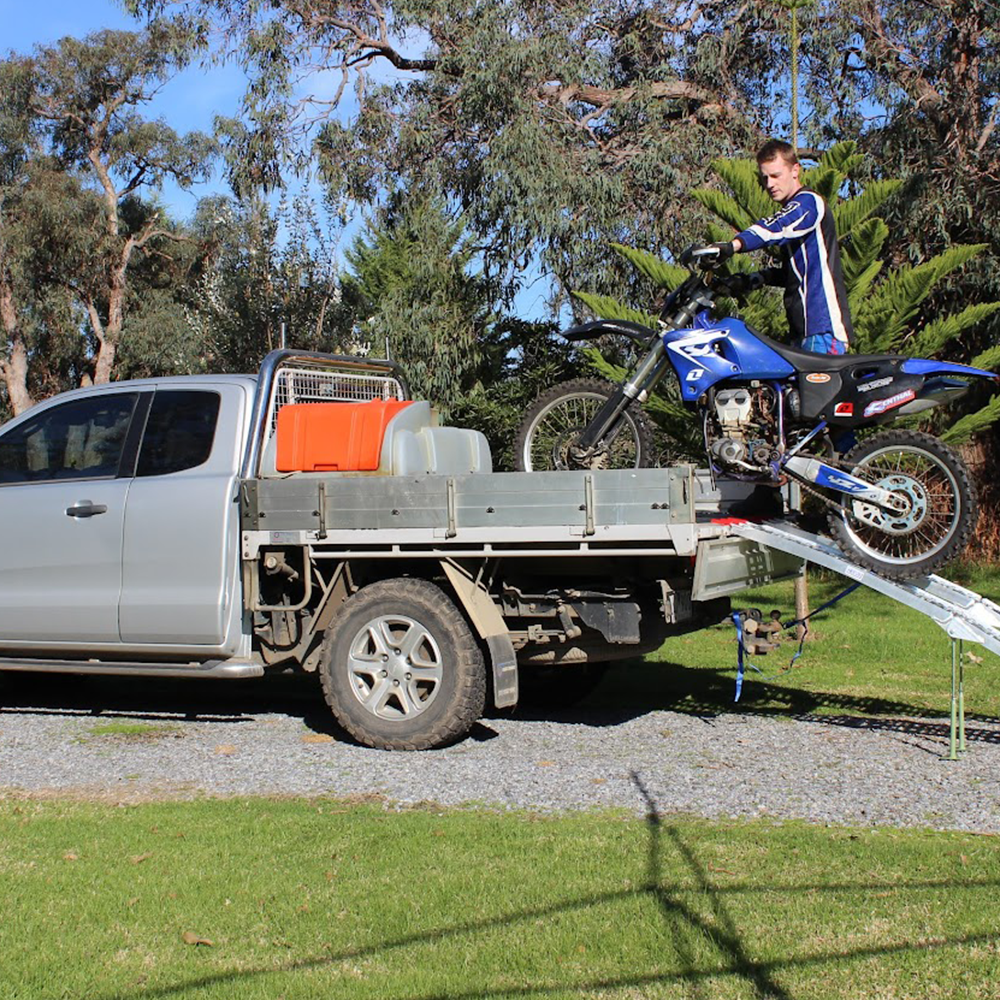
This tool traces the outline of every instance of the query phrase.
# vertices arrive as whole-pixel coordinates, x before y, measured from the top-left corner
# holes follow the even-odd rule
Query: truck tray
[[[433,475],[402,477],[338,474],[298,474],[293,477],[244,480],[242,491],[242,516],[244,531],[384,531],[421,529],[445,538],[460,538],[464,533],[478,530],[564,528],[573,536],[592,537],[617,528],[688,525],[695,521],[695,467],[683,465],[664,469],[618,470],[579,472],[479,473],[450,477]]]

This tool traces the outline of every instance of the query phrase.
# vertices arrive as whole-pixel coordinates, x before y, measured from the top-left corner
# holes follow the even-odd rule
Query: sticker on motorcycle
[[[871,488],[869,484],[863,482],[845,473],[840,472],[826,465],[821,465],[815,479],[816,485],[831,487],[852,494],[867,492]]]
[[[672,352],[679,355],[687,361],[715,353],[714,345],[718,342],[725,339],[727,333],[723,330],[716,329],[690,335],[667,343],[667,348]]]
[[[834,415],[840,417],[852,417],[854,413],[854,407],[852,402],[841,402],[836,405]]]
[[[863,415],[865,418],[875,415],[883,413],[902,405],[907,402],[915,398],[916,394],[915,390],[910,389],[880,400],[874,401],[866,406]]]
[[[858,393],[866,393],[891,384],[895,380],[891,377],[885,377],[862,384],[857,387]]]
[[[811,373],[805,376],[807,382],[820,384],[829,382],[831,379],[831,375],[824,373]]]

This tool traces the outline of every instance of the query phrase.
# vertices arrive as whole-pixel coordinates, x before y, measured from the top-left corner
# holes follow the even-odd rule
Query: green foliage
[[[831,169],[845,176],[850,175],[861,163],[864,157],[857,153],[857,142],[849,140],[839,142],[822,152],[818,165],[821,169]]]
[[[944,348],[947,344],[965,331],[978,325],[1000,309],[1000,302],[975,304],[957,313],[935,319],[922,328],[910,341],[907,346],[915,356],[932,357]]]
[[[530,323],[507,317],[486,327],[481,342],[481,363],[477,371],[477,380],[465,394],[455,402],[450,417],[454,424],[478,429],[484,433],[490,444],[494,470],[513,470],[513,446],[515,435],[527,409],[541,391],[572,376],[577,367],[573,349],[557,336],[557,326],[547,323]]]
[[[736,159],[718,158],[712,161],[713,172],[731,189],[734,199],[746,221],[737,228],[742,229],[757,219],[774,213],[775,206],[761,185],[758,167],[755,159]]]
[[[883,220],[871,220],[871,216],[882,208],[885,203],[903,186],[900,180],[877,180],[869,182],[861,192],[849,199],[841,201],[834,205],[833,211],[838,233],[842,240],[848,237],[855,238],[857,229],[868,221],[878,221],[884,225]]]
[[[629,262],[642,274],[649,279],[658,287],[668,290],[672,290],[681,284],[687,276],[687,270],[679,265],[669,264],[653,254],[616,243],[611,243],[612,248]]]
[[[358,344],[353,329],[361,309],[358,295],[341,280],[337,259],[337,232],[306,197],[281,203],[274,209],[259,197],[242,202],[216,197],[200,202],[194,224],[199,240],[209,251],[186,310],[188,328],[202,347],[196,370],[246,372],[256,370],[263,356],[283,343],[300,349],[355,353],[371,345]]]
[[[575,292],[574,297],[584,303],[594,313],[603,319],[616,320],[624,320],[639,323],[648,327],[655,328],[657,323],[657,317],[648,312],[630,307],[608,296],[593,295],[582,292]]]
[[[878,263],[877,259],[888,235],[888,228],[881,218],[873,218],[860,223],[852,230],[850,238],[841,242],[841,261],[845,283],[852,293],[862,283],[871,270],[873,264]]]
[[[741,207],[733,197],[716,189],[696,189],[691,192],[692,196],[698,201],[711,213],[729,225],[734,232],[741,231],[753,223],[754,217]]]
[[[953,445],[963,444],[974,435],[992,427],[1000,417],[1000,396],[996,396],[980,409],[964,416],[942,429],[940,436],[946,442]]]
[[[39,396],[87,380],[105,381],[126,371],[146,374],[186,367],[196,356],[196,344],[184,343],[183,296],[179,291],[198,252],[152,198],[167,178],[184,188],[209,174],[215,141],[198,133],[180,135],[163,121],[143,118],[142,107],[205,43],[195,20],[153,21],[141,32],[100,31],[84,39],[65,38],[53,46],[39,47],[32,57],[12,56],[0,63],[0,83],[6,96],[0,116],[0,295],[7,304],[3,318],[6,347],[0,367],[11,409],[21,410]],[[134,334],[121,369],[114,365],[127,335]]]
[[[341,194],[370,206],[397,186],[434,186],[461,207],[483,251],[486,271],[505,279],[508,302],[527,261],[539,260],[558,288],[621,295],[625,280],[609,246],[611,240],[665,255],[704,232],[706,212],[683,193],[707,185],[713,157],[743,157],[765,136],[783,132],[789,117],[789,4],[717,0],[706,6],[655,3],[591,4],[573,0],[544,5],[525,0],[491,4],[441,0],[342,3],[129,0],[127,7],[145,14],[179,9],[216,19],[217,57],[237,60],[247,72],[248,87],[241,120],[226,123],[225,140],[232,177],[241,187],[276,186],[291,168],[317,170],[340,205]],[[833,208],[845,240],[862,220],[882,214],[890,225],[881,257],[894,263],[927,261],[950,245],[991,241],[994,249],[953,281],[942,282],[924,303],[929,315],[1000,297],[1000,129],[996,128],[996,95],[1000,89],[1000,19],[990,16],[990,4],[851,2],[797,4],[797,79],[807,114],[799,152],[819,148],[823,190],[841,195],[834,178],[843,176],[853,197]],[[756,189],[752,160],[718,176],[740,196],[737,203],[706,195],[709,211],[736,228],[771,211],[766,194]],[[970,350],[981,351],[1000,337],[1000,319],[995,314],[968,335]],[[304,68],[329,71],[314,79],[338,79],[339,92],[309,94],[300,86]],[[360,105],[345,115],[337,100],[353,92]]]
[[[493,320],[494,292],[485,277],[474,270],[475,250],[465,235],[466,221],[449,213],[443,201],[423,194],[399,192],[388,207],[346,253],[356,287],[367,307],[368,316],[363,325],[365,338],[379,345],[388,342],[393,358],[403,365],[415,395],[433,401],[445,419],[476,382],[483,359],[484,333]]]
[[[609,239],[658,251],[694,233],[699,224],[678,192],[705,180],[712,156],[729,155],[759,134],[728,79],[754,64],[749,44],[759,21],[756,13],[726,31],[725,52],[709,50],[719,42],[715,31],[704,32],[706,47],[691,46],[688,30],[672,30],[673,14],[646,4],[606,5],[567,0],[541,8],[533,2],[464,3],[447,0],[376,4],[365,0],[337,6],[293,3],[245,4],[227,0],[168,5],[215,18],[228,53],[245,67],[249,82],[239,122],[225,122],[225,143],[231,180],[241,192],[254,185],[272,185],[292,167],[316,171],[336,204],[378,205],[396,189],[437,190],[462,213],[481,248],[484,274],[503,279],[508,302],[528,262],[538,261],[560,290],[581,287],[607,294],[620,288],[621,271],[611,259]],[[303,66],[328,70],[344,86],[335,94],[304,94],[299,78]],[[336,113],[338,101],[353,89],[359,106],[348,115]],[[167,5],[157,0],[132,0],[131,9],[157,12]],[[392,64],[389,79],[377,67]]]
[[[972,366],[988,370],[995,370],[1000,367],[1000,345],[997,345],[975,356],[970,362]]]
[[[886,352],[898,348],[909,331],[921,305],[941,279],[985,249],[984,245],[954,246],[924,263],[914,266],[901,266],[886,274],[883,279],[859,305],[854,321],[859,350],[863,352]]]

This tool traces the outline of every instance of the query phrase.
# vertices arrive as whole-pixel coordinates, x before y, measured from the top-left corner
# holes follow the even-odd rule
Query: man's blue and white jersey
[[[774,216],[759,221],[737,236],[746,252],[767,246],[776,247],[783,262],[780,268],[767,269],[762,272],[767,283],[785,287],[784,301],[793,338],[800,341],[807,337],[832,333],[836,339],[847,344],[854,340],[842,272],[834,219],[822,196],[803,187],[793,195]]]

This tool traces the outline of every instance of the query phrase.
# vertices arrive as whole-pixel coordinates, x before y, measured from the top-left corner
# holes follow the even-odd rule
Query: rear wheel
[[[319,669],[325,698],[339,724],[359,742],[381,749],[432,749],[464,737],[483,712],[486,689],[485,666],[481,650],[461,612],[439,586],[420,579],[400,578],[376,582],[363,588],[345,602],[327,638]]]
[[[555,386],[539,396],[529,409],[517,432],[514,448],[514,464],[517,471],[544,471],[578,469],[629,469],[650,467],[653,463],[653,433],[649,420],[636,403],[631,404],[622,415],[617,427],[586,457],[574,455],[574,448],[581,434],[600,409],[619,390],[613,384],[595,379],[577,379]]]
[[[927,574],[964,550],[972,531],[976,512],[975,492],[967,470],[957,454],[936,438],[920,432],[900,430],[874,434],[846,455],[847,469],[858,478],[890,491],[903,500],[903,510],[889,512],[861,499],[847,500],[843,511],[830,516],[831,532],[842,548],[858,563],[891,579],[903,580]]]

